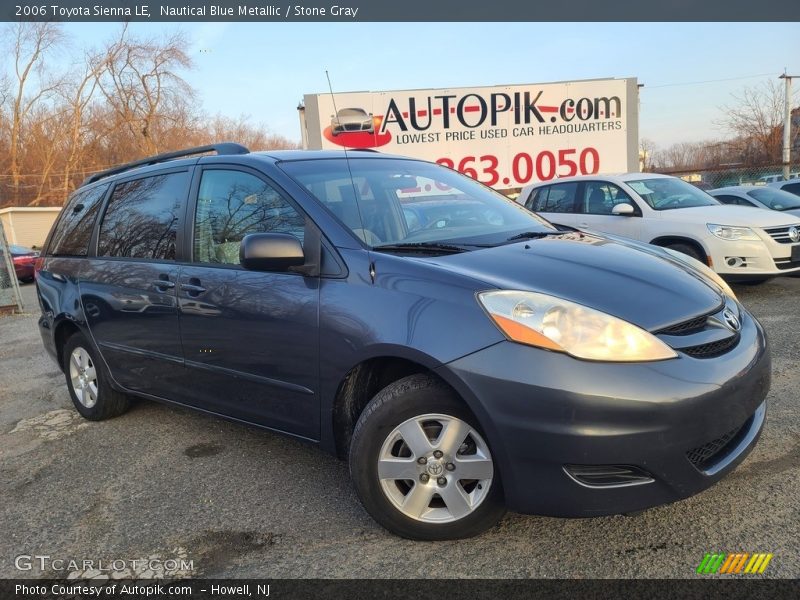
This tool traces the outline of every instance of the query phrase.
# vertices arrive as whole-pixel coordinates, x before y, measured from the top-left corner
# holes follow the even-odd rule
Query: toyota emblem
[[[728,326],[734,331],[739,331],[741,327],[740,319],[729,309],[725,309],[723,313],[723,317]]]
[[[800,228],[799,230],[797,226],[793,226],[789,228],[788,233],[790,240],[795,243],[799,241],[800,241]]]

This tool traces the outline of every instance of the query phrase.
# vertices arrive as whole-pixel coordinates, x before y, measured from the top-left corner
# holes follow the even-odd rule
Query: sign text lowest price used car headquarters
[[[301,115],[301,127],[304,147],[314,149],[367,148],[434,161],[465,173],[488,185],[501,189],[520,187],[531,182],[575,175],[638,170],[638,90],[636,78],[587,80],[571,82],[466,88],[320,94],[305,95]]]

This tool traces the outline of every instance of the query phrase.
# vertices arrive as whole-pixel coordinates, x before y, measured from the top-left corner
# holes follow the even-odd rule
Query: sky
[[[243,115],[294,141],[301,138],[296,108],[304,94],[327,92],[326,68],[336,92],[465,87],[501,84],[517,84],[611,77],[636,77],[643,86],[640,96],[640,138],[648,138],[663,148],[675,143],[725,138],[729,135],[718,123],[724,106],[735,102],[733,95],[747,86],[758,86],[786,71],[791,75],[800,75],[800,23],[206,23],[167,24],[165,23],[131,24],[131,32],[154,37],[181,29],[190,41],[194,68],[183,76],[197,90],[205,111],[235,117]],[[98,45],[118,32],[119,24],[76,23],[64,25],[76,47]]]

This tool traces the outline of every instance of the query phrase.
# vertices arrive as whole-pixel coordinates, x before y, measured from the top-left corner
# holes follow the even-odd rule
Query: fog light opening
[[[573,465],[569,464],[562,467],[565,473],[578,484],[585,487],[598,488],[624,487],[650,483],[655,480],[650,473],[638,467],[629,465]]]
[[[746,259],[743,257],[726,257],[726,263],[729,267],[734,268],[741,268],[747,266]]]

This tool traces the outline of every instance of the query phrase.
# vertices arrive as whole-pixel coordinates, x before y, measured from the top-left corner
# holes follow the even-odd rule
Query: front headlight
[[[620,362],[655,361],[678,357],[677,353],[652,334],[626,321],[582,305],[540,293],[520,291],[497,290],[478,293],[478,299],[493,321],[508,339],[516,342],[569,354],[577,358],[597,361]]]
[[[752,229],[745,227],[730,226],[715,224],[707,224],[708,230],[715,236],[725,240],[734,241],[759,241],[760,239],[756,233]]]
[[[733,300],[737,300],[735,294],[728,284],[722,277],[701,261],[682,253],[668,248],[661,248],[674,258],[679,261],[708,278],[712,282],[721,289],[722,292]]]

